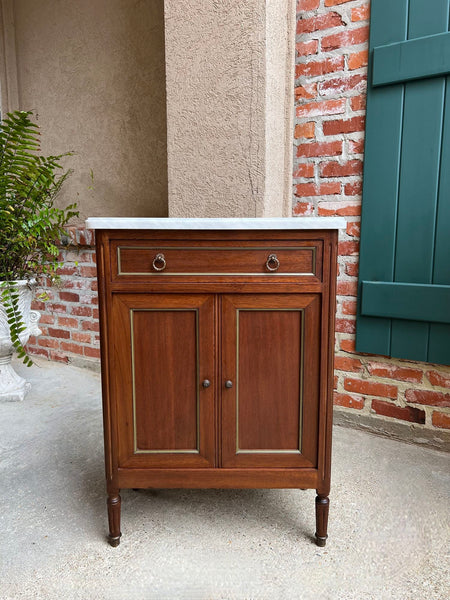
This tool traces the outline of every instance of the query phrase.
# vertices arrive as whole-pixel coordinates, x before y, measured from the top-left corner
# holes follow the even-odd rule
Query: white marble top
[[[91,229],[149,229],[178,230],[292,230],[333,229],[344,229],[347,221],[341,217],[303,217],[281,218],[134,218],[112,217],[91,217],[86,220],[86,228]]]

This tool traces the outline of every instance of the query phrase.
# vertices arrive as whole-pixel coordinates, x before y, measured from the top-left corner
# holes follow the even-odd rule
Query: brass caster
[[[121,534],[119,536],[115,536],[115,537],[109,535],[108,537],[108,541],[109,543],[112,547],[116,547],[120,544],[120,540]]]
[[[320,547],[325,547],[326,545],[326,541],[328,536],[322,537],[321,537],[316,534],[315,536],[316,540],[316,545]]]

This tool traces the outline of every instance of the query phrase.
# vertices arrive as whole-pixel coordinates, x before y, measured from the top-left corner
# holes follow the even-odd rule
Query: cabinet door
[[[222,297],[222,467],[316,467],[320,384],[319,380],[320,342],[320,295],[308,294],[264,295],[228,295]]]
[[[215,461],[214,410],[214,297],[210,295],[140,294],[114,294],[112,303],[113,316],[110,334],[112,347],[111,357],[112,401],[116,417],[120,467],[212,467]],[[212,384],[205,388],[202,382],[209,380]]]

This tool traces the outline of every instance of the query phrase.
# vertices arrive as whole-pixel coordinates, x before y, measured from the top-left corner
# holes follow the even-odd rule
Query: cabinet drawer
[[[123,276],[235,276],[308,276],[317,277],[319,268],[318,244],[287,246],[279,242],[273,245],[238,247],[215,246],[193,247],[176,247],[163,245],[159,246],[117,245],[115,252],[117,264],[113,271],[119,278]]]

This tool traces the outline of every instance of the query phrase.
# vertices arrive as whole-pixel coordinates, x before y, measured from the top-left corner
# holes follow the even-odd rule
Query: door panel
[[[307,467],[316,466],[319,395],[319,375],[320,297],[316,295],[229,295],[222,298],[223,356],[222,371],[222,466],[227,467]],[[225,380],[232,381],[233,387],[225,388]]]
[[[120,324],[111,334],[116,367],[113,371],[113,394],[118,414],[119,467],[191,467],[214,466],[215,441],[214,436],[214,386],[205,388],[200,384],[205,378],[214,382],[214,296],[120,294],[113,297],[114,322]],[[131,360],[127,350],[131,346]]]

